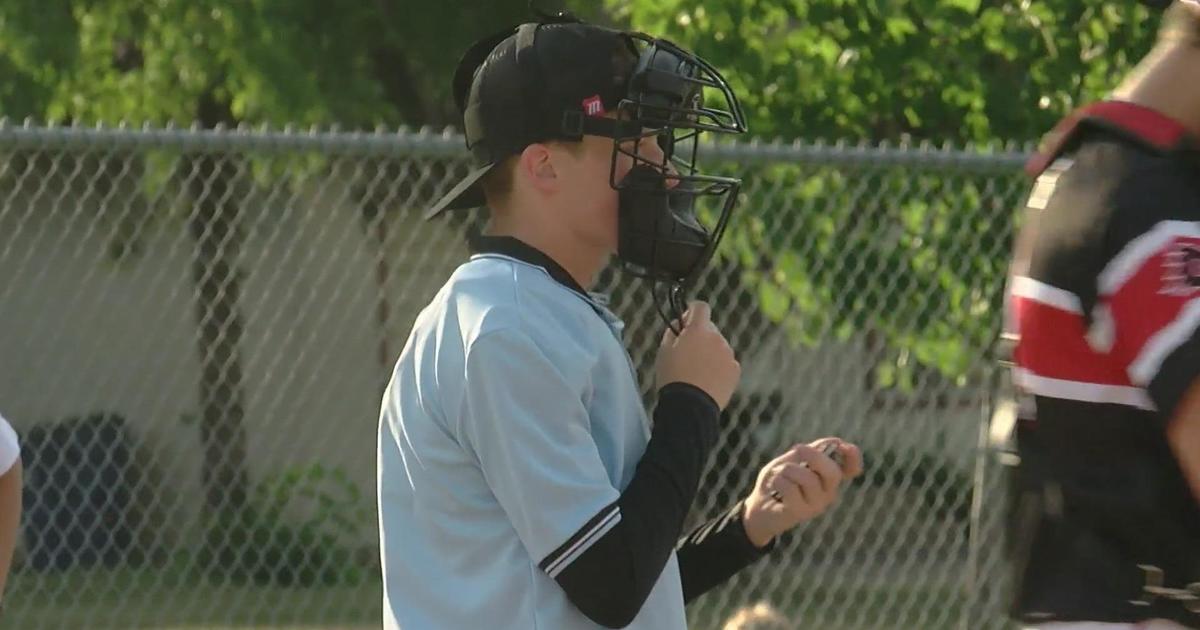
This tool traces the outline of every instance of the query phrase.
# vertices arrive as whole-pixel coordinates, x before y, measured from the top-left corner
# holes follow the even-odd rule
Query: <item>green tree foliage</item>
[[[1088,0],[991,1],[985,0],[717,0],[701,3],[679,0],[607,0],[614,16],[650,33],[662,35],[702,54],[725,72],[744,101],[752,133],[761,137],[973,144],[985,150],[1034,140],[1075,107],[1105,95],[1151,46],[1158,22],[1132,0],[1116,3]],[[995,335],[1013,215],[1028,184],[1014,170],[974,173],[913,164],[909,167],[795,166],[756,167],[746,175],[755,189],[772,194],[745,198],[723,253],[740,263],[765,312],[799,339],[814,339],[831,330],[844,335],[863,330],[882,335],[891,352],[877,375],[884,386],[912,382],[914,365],[934,366],[951,377],[963,378]]]
[[[448,97],[449,75],[466,44],[480,36],[527,15],[526,0],[418,3],[406,0],[333,3],[310,0],[44,0],[11,0],[0,5],[0,106],[7,117],[114,122],[122,120],[188,124],[198,117],[197,104],[207,95],[227,106],[234,120],[253,123],[338,124],[346,126],[445,124],[455,119]]]
[[[1150,46],[1157,23],[1135,0],[1116,3],[1093,0],[988,1],[980,0],[717,0],[701,3],[684,0],[607,0],[614,15],[643,30],[669,38],[698,51],[727,71],[744,99],[755,135],[880,141],[906,138],[979,142],[1035,139],[1075,106],[1104,94]]]

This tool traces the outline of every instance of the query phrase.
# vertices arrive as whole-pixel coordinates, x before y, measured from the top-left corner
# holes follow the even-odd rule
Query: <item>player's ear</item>
[[[517,167],[518,177],[534,190],[544,193],[552,192],[557,189],[559,176],[552,151],[546,144],[535,143],[526,147],[519,156]]]

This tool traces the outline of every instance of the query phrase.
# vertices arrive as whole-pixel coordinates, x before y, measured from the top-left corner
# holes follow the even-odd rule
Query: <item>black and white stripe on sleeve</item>
[[[603,509],[538,565],[564,589],[571,602],[592,621],[607,627],[625,627],[636,617],[675,549],[709,455],[717,439],[719,408],[710,396],[692,385],[673,383],[660,389],[652,437],[630,483],[615,503]]]
[[[594,542],[607,533],[621,521],[621,513],[618,503],[614,502],[599,512],[580,529],[558,548],[545,557],[538,566],[551,577],[555,578],[561,573],[563,569],[585,552]]]

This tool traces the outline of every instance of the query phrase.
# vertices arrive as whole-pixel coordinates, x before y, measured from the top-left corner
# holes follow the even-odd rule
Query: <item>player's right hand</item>
[[[751,543],[760,548],[766,546],[773,538],[827,511],[837,499],[844,480],[857,477],[863,473],[863,457],[860,449],[855,445],[837,438],[824,438],[808,444],[797,444],[765,465],[759,473],[754,489],[743,501],[743,527]]]
[[[660,388],[674,382],[683,382],[697,387],[711,396],[722,410],[727,406],[740,378],[741,368],[732,349],[717,327],[711,320],[711,310],[707,302],[693,301],[683,317],[682,330],[677,337],[670,328],[664,334],[657,357],[656,368],[657,383]]]

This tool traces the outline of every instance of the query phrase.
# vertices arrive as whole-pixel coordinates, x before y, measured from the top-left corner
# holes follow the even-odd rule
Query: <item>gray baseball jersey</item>
[[[384,628],[418,630],[482,628],[504,630],[601,628],[573,606],[554,578],[622,519],[617,500],[632,478],[650,437],[650,428],[629,356],[621,340],[622,323],[597,300],[552,278],[545,267],[490,252],[475,256],[456,271],[418,318],[397,363],[383,399],[378,440],[378,494],[385,601]],[[668,630],[686,629],[679,565],[673,554],[630,628]]]

